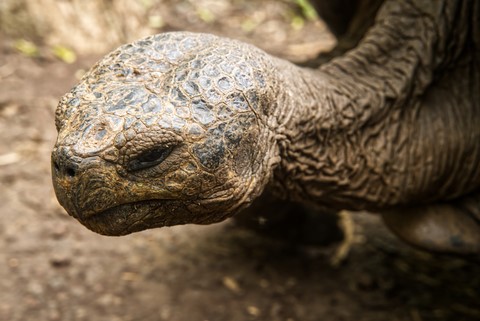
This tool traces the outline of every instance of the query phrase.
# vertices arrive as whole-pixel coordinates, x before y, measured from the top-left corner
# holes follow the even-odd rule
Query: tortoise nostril
[[[52,154],[52,167],[56,177],[61,178],[65,178],[72,179],[77,176],[83,169],[85,165],[84,162],[85,158],[77,156],[67,147],[63,147],[55,150]]]
[[[67,176],[72,177],[74,177],[76,173],[76,170],[75,169],[71,167],[67,167],[65,172]]]

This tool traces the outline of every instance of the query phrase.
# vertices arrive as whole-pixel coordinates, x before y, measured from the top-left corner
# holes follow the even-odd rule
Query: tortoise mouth
[[[87,216],[78,220],[89,229],[97,233],[105,235],[114,236],[124,235],[154,227],[151,221],[154,220],[156,221],[155,227],[165,225],[161,223],[164,219],[166,213],[164,213],[165,204],[169,200],[145,200],[122,204],[97,212]]]
[[[115,215],[120,212],[125,212],[125,210],[135,210],[140,208],[144,206],[157,205],[159,205],[160,201],[161,200],[144,200],[140,201],[130,202],[118,205],[105,209],[95,213],[93,213],[86,219],[90,219],[95,217],[98,218],[103,218],[103,217],[107,218],[111,216]]]

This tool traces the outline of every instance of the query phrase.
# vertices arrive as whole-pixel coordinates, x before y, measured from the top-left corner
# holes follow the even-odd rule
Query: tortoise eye
[[[157,165],[164,161],[169,155],[173,149],[173,146],[169,147],[156,147],[143,153],[131,160],[129,164],[129,168],[131,171],[135,171],[149,168]]]

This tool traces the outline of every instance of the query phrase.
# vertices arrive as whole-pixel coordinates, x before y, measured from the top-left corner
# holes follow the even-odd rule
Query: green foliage
[[[215,21],[216,19],[215,15],[212,12],[212,11],[207,8],[199,7],[196,12],[199,18],[203,21],[207,23],[211,23]]]
[[[318,17],[317,13],[311,4],[308,0],[294,0],[296,5],[298,5],[301,10],[303,16],[308,20],[316,20]]]
[[[30,57],[38,57],[39,55],[39,50],[37,46],[32,42],[24,39],[20,39],[16,41],[15,41],[13,45],[15,49],[25,56]]]
[[[63,61],[70,64],[76,61],[77,57],[74,51],[64,46],[60,45],[55,45],[52,49],[53,54],[58,58]]]

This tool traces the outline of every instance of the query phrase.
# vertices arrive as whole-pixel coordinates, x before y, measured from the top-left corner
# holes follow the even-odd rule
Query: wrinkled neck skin
[[[458,196],[478,189],[480,180],[479,166],[480,116],[479,94],[478,33],[479,3],[471,1],[386,1],[378,14],[375,25],[355,49],[316,70],[302,69],[276,59],[278,72],[277,103],[274,116],[280,162],[274,171],[273,190],[282,198],[307,201],[329,207],[356,210],[364,209],[377,210],[392,206],[429,202]],[[465,65],[449,71],[449,64]]]

